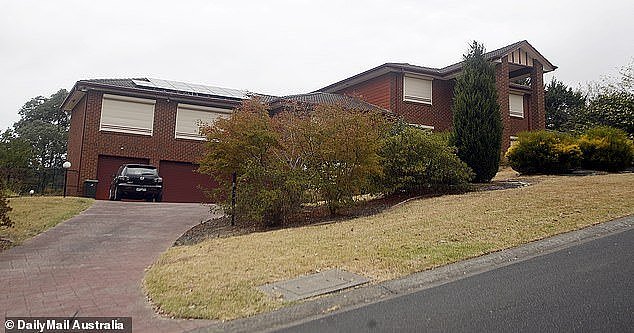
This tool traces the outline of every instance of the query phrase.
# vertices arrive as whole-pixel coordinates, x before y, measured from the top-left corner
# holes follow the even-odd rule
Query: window
[[[523,95],[513,94],[509,94],[509,106],[510,114],[511,116],[523,118],[524,116],[524,99]]]
[[[147,135],[153,135],[153,122],[155,101],[153,100],[113,95],[103,94],[100,124],[100,131],[108,131]]]
[[[519,141],[519,140],[517,136],[510,136],[510,147],[512,147],[520,142]]]
[[[432,80],[408,76],[404,76],[403,93],[405,101],[417,102],[419,103],[432,104]]]
[[[199,140],[205,140],[205,138],[200,132],[200,126],[207,124],[212,124],[217,118],[228,116],[231,112],[231,110],[219,108],[183,104],[179,104],[177,110],[177,114],[175,130],[175,137],[177,138]]]

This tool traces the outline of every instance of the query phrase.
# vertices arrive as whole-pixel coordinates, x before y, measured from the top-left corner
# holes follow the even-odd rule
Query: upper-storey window
[[[511,94],[513,93],[509,94],[509,106],[510,114],[511,116],[523,118],[524,116],[524,96],[519,94]]]
[[[153,135],[153,124],[155,100],[146,99],[123,96],[103,94],[100,124],[100,131],[108,131],[147,135]]]
[[[404,100],[407,101],[429,104],[432,104],[432,79],[428,79],[416,77],[408,76],[404,76],[403,92]]]
[[[227,109],[200,106],[184,104],[178,104],[175,131],[175,137],[177,138],[199,140],[205,140],[205,139],[200,130],[201,126],[212,124],[217,119],[221,117],[226,117],[230,115],[231,110]]]

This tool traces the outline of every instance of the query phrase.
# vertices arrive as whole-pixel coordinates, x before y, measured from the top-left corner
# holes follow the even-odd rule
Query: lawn
[[[18,197],[9,199],[9,206],[13,208],[9,215],[14,224],[12,228],[0,227],[0,238],[9,238],[13,243],[13,245],[19,245],[25,240],[30,238],[74,216],[83,211],[92,205],[94,201],[93,199],[73,197]]]
[[[523,188],[452,195],[416,200],[376,215],[332,224],[279,230],[226,238],[210,239],[196,245],[172,247],[147,272],[144,283],[149,296],[162,313],[175,317],[221,319],[226,320],[249,316],[281,307],[289,304],[268,297],[254,288],[259,285],[332,268],[339,268],[366,276],[375,283],[536,240],[634,213],[634,173],[587,176],[546,176],[524,178],[535,184]]]

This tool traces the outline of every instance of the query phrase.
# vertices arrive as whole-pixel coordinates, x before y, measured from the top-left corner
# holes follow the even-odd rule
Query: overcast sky
[[[558,68],[553,75],[575,88],[606,75],[614,74],[634,58],[634,1],[555,1],[551,0],[503,1],[370,1],[156,1],[60,1],[0,0],[0,129],[5,129],[18,119],[18,110],[30,98],[40,95],[48,96],[62,88],[69,89],[79,79],[150,77],[204,84],[278,95],[309,92],[386,62],[402,62],[431,67],[443,67],[460,60],[471,40],[478,40],[491,50],[526,39]]]

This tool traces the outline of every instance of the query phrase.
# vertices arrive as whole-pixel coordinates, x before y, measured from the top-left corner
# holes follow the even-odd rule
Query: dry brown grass
[[[9,206],[14,209],[8,214],[15,225],[10,228],[0,227],[0,237],[10,239],[14,245],[20,244],[25,240],[34,236],[68,219],[86,209],[92,205],[94,201],[93,199],[73,197],[17,197],[9,199]]]
[[[171,248],[149,269],[145,279],[145,285],[152,300],[164,312],[175,317],[229,319],[248,316],[278,308],[287,304],[269,298],[254,288],[259,285],[331,268],[339,268],[361,274],[377,282],[514,246],[634,213],[634,174],[611,174],[596,176],[574,177],[561,176],[533,178],[537,183],[529,187],[499,191],[479,192],[417,200],[380,214],[333,224],[264,232],[223,239],[211,239],[196,245]]]

